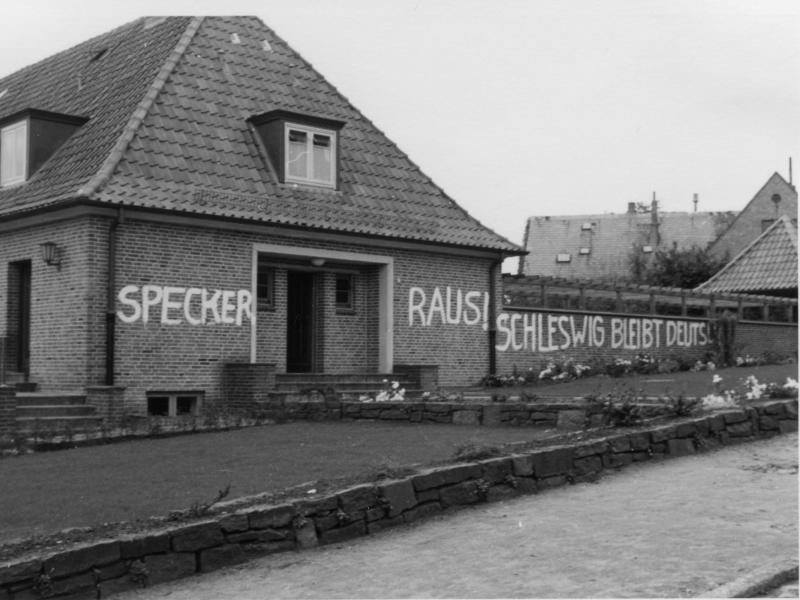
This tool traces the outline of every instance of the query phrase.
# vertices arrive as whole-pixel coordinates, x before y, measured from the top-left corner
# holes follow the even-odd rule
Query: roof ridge
[[[328,85],[366,122],[405,158],[414,169],[433,187],[445,198],[468,218],[481,227],[489,231],[504,242],[517,248],[517,252],[527,254],[526,250],[518,244],[511,241],[474,217],[448,194],[418,165],[412,160],[408,154],[401,149],[395,141],[391,138],[368,117],[352,103],[348,97],[344,94],[309,62],[272,28],[257,17],[259,21],[317,76]]]
[[[718,279],[722,274],[735,267],[737,263],[753,249],[759,245],[773,233],[773,230],[777,231],[779,225],[783,225],[786,230],[787,225],[792,226],[791,222],[784,214],[777,219],[757,237],[752,241],[733,258],[721,269],[705,282],[694,288],[696,290],[702,290],[704,287]],[[797,249],[797,243],[789,231],[789,239],[794,243],[795,249]]]
[[[159,93],[201,25],[204,17],[191,17],[183,34],[157,74],[144,96],[132,114],[114,146],[96,174],[83,186],[77,192],[78,197],[89,197],[98,191],[111,177]]]

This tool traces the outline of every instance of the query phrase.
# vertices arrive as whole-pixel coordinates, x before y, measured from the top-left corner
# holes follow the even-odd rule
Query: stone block
[[[778,421],[775,417],[766,415],[759,416],[759,429],[768,431],[771,430],[775,430],[779,429]]]
[[[492,502],[504,500],[517,496],[521,493],[518,489],[505,485],[497,485],[489,488],[486,497],[486,502]]]
[[[218,523],[214,521],[208,521],[187,526],[173,531],[171,537],[171,547],[176,552],[190,552],[217,546],[223,544],[225,540],[224,535]]]
[[[710,416],[707,420],[711,432],[716,432],[724,430],[725,426],[725,420],[723,414],[717,414]]]
[[[143,587],[143,583],[136,582],[126,575],[121,577],[99,582],[97,586],[100,598],[104,598],[124,592],[142,588]]]
[[[33,578],[40,574],[42,569],[42,560],[26,560],[21,562],[12,562],[0,564],[0,585],[8,584]]]
[[[538,486],[539,490],[543,490],[557,487],[565,485],[567,482],[567,478],[562,475],[553,476],[538,480]]]
[[[638,433],[636,434],[631,434],[629,437],[631,445],[631,450],[637,451],[648,450],[650,446],[650,440],[648,434],[644,433]]]
[[[118,578],[128,573],[128,566],[129,562],[121,560],[115,563],[93,569],[93,573],[98,581]]]
[[[197,571],[196,558],[194,553],[174,553],[154,555],[147,556],[144,560],[147,572],[147,579],[148,585],[153,585],[159,583],[182,578],[193,574]]]
[[[314,520],[315,522],[317,531],[320,532],[335,528],[340,525],[341,520],[337,510],[323,515],[316,515]]]
[[[480,414],[478,410],[455,410],[453,413],[452,422],[456,425],[480,425]]]
[[[676,431],[676,437],[681,438],[686,438],[691,437],[697,433],[697,428],[694,422],[690,422],[688,423],[683,423],[677,426]]]
[[[798,415],[798,399],[791,399],[793,400],[784,401],[785,406],[787,415],[796,419],[797,419]]]
[[[198,570],[202,572],[209,572],[227,566],[241,563],[247,560],[247,557],[241,546],[237,544],[227,544],[204,550],[199,553]]]
[[[463,464],[432,469],[415,476],[412,479],[415,491],[423,491],[433,488],[440,487],[464,481],[473,478],[478,478],[481,474],[481,469],[480,465],[474,464]]]
[[[366,523],[363,521],[357,521],[345,526],[329,530],[322,532],[319,538],[320,543],[327,544],[337,543],[367,534]]]
[[[408,420],[408,414],[401,408],[394,408],[390,409],[384,410],[379,413],[379,418],[382,420],[398,420],[403,421]]]
[[[758,412],[761,414],[771,415],[776,416],[774,415],[780,416],[786,414],[786,406],[784,402],[780,401],[775,401],[769,402],[757,407]]]
[[[640,462],[648,460],[652,457],[651,456],[648,452],[634,452],[632,453],[631,453],[633,460],[633,462]]]
[[[783,419],[778,422],[780,434],[784,434],[798,431],[798,422],[796,418],[794,419]]]
[[[317,547],[319,543],[317,535],[314,521],[310,519],[306,519],[304,523],[294,531],[296,541],[299,549],[305,549]]]
[[[120,541],[120,547],[121,557],[125,559],[136,558],[140,558],[148,554],[155,554],[169,551],[170,547],[170,534],[167,532],[155,533],[141,534],[123,537]]]
[[[367,523],[372,522],[384,519],[387,515],[387,511],[384,507],[376,506],[365,511],[365,516]]]
[[[380,495],[389,503],[388,516],[392,518],[413,507],[417,504],[417,499],[414,492],[414,485],[410,479],[399,480],[381,483],[378,487]]]
[[[96,583],[92,572],[88,572],[61,579],[56,579],[52,581],[52,596],[62,596],[70,594],[75,595],[75,594],[86,595],[86,597],[96,597]]]
[[[556,426],[558,429],[569,430],[579,430],[584,427],[586,420],[586,412],[583,410],[562,410],[557,413]]]
[[[85,571],[93,567],[115,562],[121,559],[119,541],[107,541],[75,548],[55,554],[45,559],[43,567],[45,572],[55,578],[66,576]]]
[[[728,425],[726,429],[728,434],[732,437],[748,437],[753,436],[752,425],[748,420],[744,422],[739,422],[732,424]]]
[[[604,438],[603,440],[577,445],[574,449],[574,456],[576,459],[594,455],[601,455],[608,451],[608,442]]]
[[[482,424],[485,426],[498,426],[502,424],[503,420],[503,416],[502,407],[497,404],[489,404],[483,406],[482,415]]]
[[[573,455],[573,448],[564,447],[540,451],[531,454],[533,463],[534,473],[537,479],[546,478],[555,475],[560,475],[568,473],[572,469]]]
[[[633,455],[630,453],[610,453],[602,457],[604,468],[620,468],[628,465],[633,462]]]
[[[655,428],[650,431],[651,442],[654,443],[664,442],[677,436],[676,426],[670,425]]]
[[[446,508],[450,506],[474,504],[480,500],[477,489],[477,484],[473,481],[468,481],[445,487],[439,490],[440,501],[442,506]]]
[[[256,542],[248,544],[244,544],[241,546],[243,551],[248,557],[292,551],[295,549],[295,543],[292,541],[280,541],[278,542]]]
[[[527,455],[517,455],[511,457],[512,460],[513,474],[518,477],[531,477],[533,474],[533,461],[531,456]]]
[[[367,532],[371,534],[393,527],[406,523],[402,515],[399,515],[392,518],[387,518],[367,523]]]
[[[281,505],[257,509],[248,513],[249,527],[253,529],[265,529],[269,528],[274,529],[288,526],[297,513],[294,506],[290,505]],[[333,507],[336,508],[336,498],[333,496]]]
[[[433,515],[439,513],[443,510],[441,505],[437,502],[430,502],[425,504],[421,504],[407,511],[403,514],[403,518],[406,523],[410,523]]]
[[[730,411],[726,411],[721,413],[724,419],[726,424],[732,424],[747,421],[749,417],[746,411],[742,410],[734,410]]]
[[[338,497],[335,495],[328,496],[295,502],[294,507],[296,514],[306,516],[316,514],[320,514],[336,510],[338,509]]]
[[[678,438],[678,439],[667,440],[667,448],[669,456],[683,456],[693,454],[695,453],[695,447],[692,439],[688,438]]]
[[[233,544],[245,544],[259,542],[260,540],[260,534],[266,531],[271,531],[269,530],[249,530],[249,531],[227,534],[225,535],[226,542]]]
[[[375,486],[371,484],[364,484],[345,489],[337,494],[340,508],[348,514],[362,511],[377,504],[377,490]]]
[[[509,457],[501,457],[481,461],[480,463],[482,470],[481,478],[491,483],[498,483],[502,482],[513,473],[513,460]]]
[[[538,492],[538,487],[536,481],[532,479],[526,478],[518,478],[516,484],[517,482],[517,491],[521,494],[534,494]]]
[[[574,471],[578,476],[590,473],[602,471],[603,467],[603,461],[601,456],[594,455],[596,456],[589,456],[575,459],[574,464]]]
[[[621,435],[608,438],[608,442],[611,452],[615,453],[619,453],[628,452],[631,450],[631,443],[629,437],[626,435]]]
[[[219,519],[219,524],[223,532],[228,533],[234,533],[246,531],[250,528],[248,514],[241,512],[235,513],[221,516]]]
[[[439,498],[439,492],[437,487],[432,489],[416,493],[417,501],[418,504],[422,504],[428,502],[438,502]]]

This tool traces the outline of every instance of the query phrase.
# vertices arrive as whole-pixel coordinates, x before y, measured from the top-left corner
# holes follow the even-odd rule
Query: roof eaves
[[[98,191],[109,180],[134,137],[139,127],[148,113],[158,95],[202,23],[204,17],[193,17],[170,55],[165,62],[143,98],[133,113],[110,153],[96,174],[83,186],[77,192],[76,196],[89,198]]]

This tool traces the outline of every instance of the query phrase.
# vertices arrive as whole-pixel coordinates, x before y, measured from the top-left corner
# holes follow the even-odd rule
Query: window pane
[[[21,182],[25,180],[26,170],[27,128],[27,122],[22,122],[7,127],[0,130],[0,185]]]
[[[287,167],[288,175],[294,177],[308,177],[307,162],[307,136],[306,132],[294,130],[289,130],[289,144],[287,162]]]
[[[197,400],[196,396],[178,396],[176,400],[176,415],[189,415],[195,413],[195,408]]]
[[[330,136],[315,134],[314,137],[313,160],[313,179],[326,182],[331,181],[332,177],[331,164],[331,140]]]
[[[348,275],[341,275],[336,277],[336,304],[338,308],[353,308],[353,278]]]
[[[151,416],[169,416],[169,398],[165,396],[152,396],[147,398],[148,404],[148,414]]]
[[[272,308],[274,295],[274,269],[271,267],[260,262],[258,265],[256,293],[257,299],[257,306],[259,309]]]

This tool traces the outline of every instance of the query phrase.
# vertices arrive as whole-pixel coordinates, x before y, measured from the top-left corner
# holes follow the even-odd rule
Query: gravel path
[[[559,488],[540,495],[477,507],[362,539],[301,553],[274,555],[233,568],[118,596],[122,600],[167,598],[177,600],[266,598],[529,597],[691,597],[734,579],[774,558],[798,556],[797,433],[726,448],[707,454],[630,467],[599,482]]]

